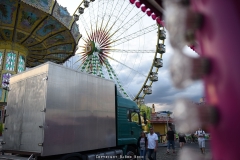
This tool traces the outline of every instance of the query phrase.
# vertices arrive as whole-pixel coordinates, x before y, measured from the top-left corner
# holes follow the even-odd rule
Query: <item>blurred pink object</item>
[[[188,46],[193,50],[195,50],[195,46],[194,45],[190,45],[192,46]]]
[[[145,13],[149,16],[151,16],[152,12],[153,11],[149,10]]]
[[[136,2],[135,4],[137,8],[140,8],[141,4],[140,2]]]
[[[201,55],[211,59],[212,63],[211,73],[204,79],[205,85],[205,94],[208,103],[217,107],[220,113],[220,120],[217,126],[210,127],[211,137],[211,144],[214,160],[239,160],[239,149],[240,141],[239,137],[240,129],[239,121],[240,111],[240,73],[238,69],[240,68],[240,56],[239,52],[240,32],[239,30],[240,26],[240,0],[234,0],[222,1],[216,0],[191,0],[191,9],[204,15],[204,22],[202,28],[196,33],[199,48],[201,51]]]
[[[158,16],[158,18],[156,20],[158,24],[162,25],[161,20]]]
[[[147,7],[146,6],[142,6],[141,9],[144,13],[147,9]]]
[[[157,16],[154,14],[152,14],[152,19],[155,20],[156,20]]]
[[[134,4],[136,0],[130,0],[130,3],[133,4]]]

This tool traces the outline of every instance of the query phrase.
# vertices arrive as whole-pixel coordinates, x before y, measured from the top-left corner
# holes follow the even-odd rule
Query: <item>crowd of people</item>
[[[158,145],[158,136],[156,133],[155,134],[153,129],[151,126],[149,134],[146,135],[143,131],[138,139],[138,143],[137,144],[139,149],[140,155],[142,158],[142,160],[146,160],[146,156],[147,156],[149,160],[156,160],[156,153]],[[198,138],[198,143],[201,153],[204,154],[205,152],[205,131],[203,131],[200,127],[196,132],[191,134],[191,143],[195,143],[195,138]],[[176,132],[174,131],[172,127],[168,127],[168,131],[166,135],[167,145],[167,149],[166,154],[170,154],[170,149],[172,149],[172,153],[175,154],[175,141],[177,140],[176,136]],[[182,133],[178,133],[178,137],[179,145],[180,149],[182,149],[184,145],[187,141],[186,138],[186,134]]]

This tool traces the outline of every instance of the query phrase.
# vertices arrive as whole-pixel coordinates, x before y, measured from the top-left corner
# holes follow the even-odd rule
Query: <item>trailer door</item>
[[[46,77],[46,73],[44,73],[39,75],[30,77],[25,79],[17,79],[16,77],[10,85],[11,90],[9,91],[8,98],[7,114],[5,126],[5,130],[3,136],[3,140],[5,143],[3,146],[3,150],[8,150],[28,152],[32,152],[41,153],[42,149],[41,143],[43,143],[43,138],[44,120],[45,112],[44,114],[45,102],[45,94],[47,82],[43,79]]]

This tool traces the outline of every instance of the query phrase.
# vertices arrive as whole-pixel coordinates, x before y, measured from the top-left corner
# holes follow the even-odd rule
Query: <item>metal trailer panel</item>
[[[3,150],[10,150],[28,152],[34,152],[41,153],[43,148],[37,145],[43,141],[43,131],[38,127],[43,125],[44,119],[44,114],[40,110],[45,107],[46,102],[44,98],[45,96],[46,87],[45,83],[42,79],[46,76],[46,67],[41,67],[33,71],[25,72],[18,76],[12,77],[10,81],[10,88],[11,90],[8,95],[8,102],[7,111],[8,117],[6,117],[5,130],[3,134],[3,140],[5,143],[3,146]]]
[[[115,110],[115,86],[114,82],[91,75],[74,71],[59,65],[51,64],[49,67],[48,77],[47,98],[46,103],[47,103],[44,133],[44,143],[42,156],[68,153],[91,150],[116,146],[116,133]]]
[[[4,132],[3,141],[6,143],[2,149],[8,150],[40,153],[43,156],[62,154],[76,152],[112,147],[116,146],[116,131],[115,108],[115,85],[113,81],[100,78],[96,76],[78,72],[53,63],[48,62],[40,66],[12,77],[10,81],[11,92],[9,91],[7,112],[10,116],[6,117],[6,123],[7,131]],[[48,79],[44,80],[47,75]],[[43,146],[38,145],[43,143]]]

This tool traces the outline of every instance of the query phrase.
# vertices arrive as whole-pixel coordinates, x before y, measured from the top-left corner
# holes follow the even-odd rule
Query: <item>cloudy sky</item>
[[[165,42],[166,46],[166,53],[163,54],[163,61],[164,67],[160,68],[158,74],[158,81],[153,83],[153,94],[145,96],[145,102],[149,107],[154,103],[157,111],[162,110],[171,110],[173,102],[178,98],[182,97],[186,97],[191,100],[198,102],[203,95],[203,86],[202,82],[196,82],[187,88],[183,90],[179,90],[173,87],[169,73],[168,69],[169,67],[169,61],[173,54],[173,50],[167,38]],[[136,53],[133,52],[129,53],[112,53],[109,55],[121,63],[115,61],[109,60],[110,63],[114,69],[122,83],[124,87],[130,95],[136,95],[143,84],[149,71],[154,57],[154,53]],[[121,33],[121,29],[118,37],[113,37],[117,39],[121,38],[126,37],[136,32],[143,30],[148,27],[156,23],[151,18],[142,14],[138,12],[141,10],[133,6],[129,5],[129,0],[125,0],[125,4],[118,4],[117,0],[114,1],[114,4],[108,5],[104,3],[103,8],[99,9],[98,0],[94,1],[96,2],[90,3],[89,9],[85,10],[83,15],[78,22],[79,26],[80,33],[86,38],[86,24],[89,27],[94,24],[100,11],[105,11],[111,13],[110,15],[114,15],[113,11],[118,9],[113,6],[121,6],[122,10],[116,11],[122,14],[124,9],[125,10],[131,9],[134,10],[125,16],[124,21],[119,20],[114,26],[113,28],[118,25],[119,26],[123,25],[122,30],[123,31],[124,25],[123,24],[139,16],[144,16],[140,20],[127,30]],[[138,37],[134,39],[120,45],[114,47],[114,49],[128,50],[153,50],[155,53],[156,43],[156,30],[153,31]],[[73,14],[80,2],[71,0],[70,1],[64,0],[57,0],[58,3],[63,6],[66,7],[71,15]],[[70,59],[65,65],[76,68],[80,63],[73,64],[78,58],[79,60],[80,55],[76,55],[75,57]],[[189,48],[185,46],[184,51],[190,56],[196,57],[198,55]],[[79,46],[83,46],[83,40],[80,40]],[[80,52],[80,50],[76,52]]]

